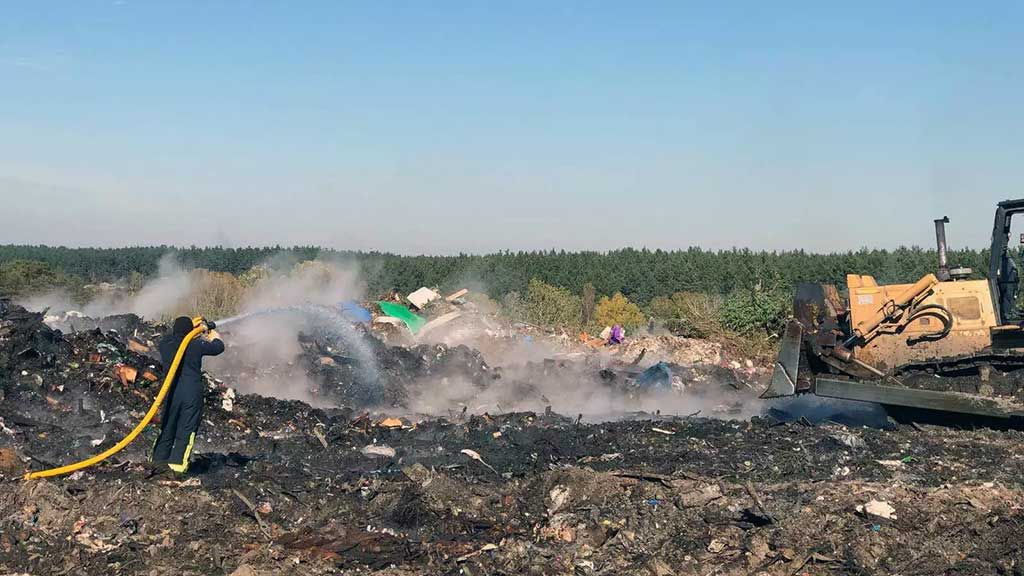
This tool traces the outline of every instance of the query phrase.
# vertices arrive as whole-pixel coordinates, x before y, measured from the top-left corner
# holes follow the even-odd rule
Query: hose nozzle
[[[199,327],[203,327],[205,331],[214,330],[216,327],[216,323],[201,316],[193,317],[193,326],[197,328]]]

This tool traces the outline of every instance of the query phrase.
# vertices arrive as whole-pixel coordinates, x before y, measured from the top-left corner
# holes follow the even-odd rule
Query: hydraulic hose
[[[912,310],[910,315],[905,325],[909,325],[913,321],[925,316],[932,316],[937,318],[943,325],[941,329],[937,331],[926,333],[916,336],[907,337],[907,344],[912,345],[922,342],[939,340],[948,335],[952,328],[953,324],[953,315],[949,309],[939,304],[927,304]]]
[[[126,447],[141,433],[154,417],[170,388],[188,345],[195,337],[206,330],[207,326],[201,319],[194,320],[195,328],[185,335],[166,374],[163,384],[148,411],[142,419],[129,434],[116,444],[105,451],[82,461],[64,466],[51,469],[27,473],[23,478],[27,480],[57,476],[67,474],[95,465],[120,451]]]

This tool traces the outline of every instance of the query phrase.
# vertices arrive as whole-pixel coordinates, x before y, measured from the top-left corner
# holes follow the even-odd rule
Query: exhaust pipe
[[[939,269],[936,275],[939,281],[948,281],[951,279],[947,256],[947,245],[945,231],[945,224],[949,222],[948,216],[944,216],[943,218],[934,220],[939,263]]]

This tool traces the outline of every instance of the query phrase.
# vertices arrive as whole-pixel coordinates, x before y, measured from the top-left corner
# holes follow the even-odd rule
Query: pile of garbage
[[[23,472],[76,461],[120,440],[149,405],[158,387],[144,373],[160,374],[160,362],[143,349],[162,328],[151,325],[149,336],[97,330],[66,333],[46,327],[41,316],[2,302],[0,314],[0,574],[225,574],[241,576],[280,574],[653,574],[823,574],[846,573],[955,574],[1019,573],[1023,562],[1024,514],[1021,510],[1024,435],[1014,430],[956,430],[918,425],[882,430],[827,424],[812,426],[758,417],[746,420],[648,414],[595,423],[552,411],[453,411],[448,415],[423,418],[383,406],[374,411],[346,404],[320,409],[298,401],[235,393],[231,375],[211,375],[204,419],[189,476],[162,474],[144,464],[154,427],[127,449],[99,465],[56,479],[24,481]],[[484,389],[529,377],[496,372],[470,349],[428,346],[404,349],[381,344],[376,353],[387,381],[405,373],[460,374]],[[302,362],[315,360],[325,382],[345,379],[345,352],[315,338],[303,344]],[[537,363],[525,373],[539,377],[590,371],[578,363],[555,360]],[[606,372],[607,386],[634,386],[644,373],[664,374],[654,366]],[[669,380],[696,386],[679,366],[667,365]]]
[[[687,365],[700,363],[711,364],[720,364],[723,360],[723,352],[721,344],[709,341],[668,335],[649,336],[642,335],[627,338],[621,346],[620,354],[624,357],[634,358],[643,352],[647,355],[666,361],[682,365]]]

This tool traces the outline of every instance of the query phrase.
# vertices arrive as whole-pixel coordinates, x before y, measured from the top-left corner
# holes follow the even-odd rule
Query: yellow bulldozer
[[[1024,212],[1024,200],[1009,200],[997,204],[986,279],[975,279],[973,270],[948,265],[945,226],[949,218],[935,220],[938,268],[912,284],[879,285],[871,275],[847,274],[848,297],[844,299],[833,285],[805,284],[796,287],[793,318],[786,325],[771,382],[763,397],[772,398],[807,393],[825,397],[876,403],[890,407],[936,414],[951,413],[1007,419],[1024,418],[1024,353],[1024,329],[1015,304],[1018,285],[1018,271],[1008,244],[1012,216]]]

